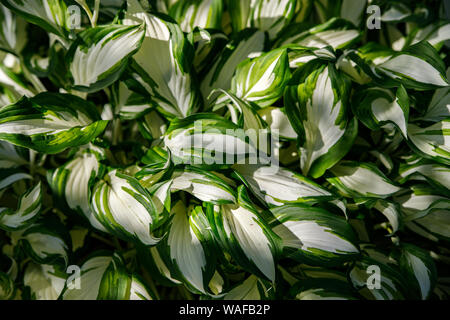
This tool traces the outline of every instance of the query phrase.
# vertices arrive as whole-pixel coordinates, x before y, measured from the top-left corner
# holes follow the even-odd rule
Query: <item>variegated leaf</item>
[[[16,231],[12,234],[13,244],[21,244],[27,254],[36,262],[42,264],[55,264],[61,262],[67,264],[69,260],[70,244],[70,238],[63,227],[58,221],[46,220],[41,220],[22,231]]]
[[[0,141],[0,169],[14,168],[22,165],[26,165],[28,162],[29,152],[27,149],[19,147],[5,141]]]
[[[270,39],[276,39],[276,36],[288,25],[295,15],[296,7],[296,0],[277,0],[273,1],[269,0],[257,0],[253,1],[247,0],[230,0],[228,3],[233,30],[236,34],[247,27],[251,27],[256,28],[268,33]]]
[[[356,26],[360,25],[361,23],[364,19],[366,12],[366,8],[368,1],[366,0],[343,0],[342,3],[340,13],[340,17],[351,22]]]
[[[78,34],[78,40],[73,43],[66,58],[70,66],[70,70],[73,81],[73,85],[76,90],[91,92],[96,92],[108,86],[120,78],[121,73],[127,65],[128,58],[139,50],[145,34],[145,30],[143,25],[131,26],[109,25],[89,29]]]
[[[411,143],[410,144],[417,153],[422,156],[446,165],[450,165],[450,117],[424,128],[418,126],[418,125],[410,123],[408,126],[408,136]]]
[[[420,42],[410,47],[403,51],[397,52],[373,43],[370,43],[359,49],[359,52],[355,52],[349,53],[349,57],[355,62],[378,84],[383,87],[398,87],[401,83],[406,89],[425,90],[447,87],[449,83],[446,77],[445,69],[445,65],[438,53],[428,42]]]
[[[439,49],[443,46],[444,42],[450,39],[450,24],[447,20],[442,20],[435,23],[430,24],[423,28],[418,27],[409,34],[408,37],[407,43],[410,42],[411,46],[421,41],[425,40],[437,49]]]
[[[70,289],[71,282],[66,283],[66,289],[63,293],[62,300],[127,300],[136,293],[131,294],[132,287],[132,278],[127,274],[124,263],[121,257],[116,254],[112,255],[105,253],[95,253],[81,266],[80,289]]]
[[[27,39],[26,30],[26,23],[19,18],[17,18],[6,6],[1,6],[0,11],[0,47],[4,50],[17,53],[21,51],[25,45]]]
[[[335,49],[342,49],[348,47],[360,38],[360,32],[354,28],[352,24],[344,20],[334,18],[325,23],[314,27],[307,31],[299,32],[294,29],[290,32],[292,35],[287,32],[285,38],[280,41],[280,45],[285,45],[294,44],[306,47],[315,48],[323,48],[330,46]]]
[[[320,278],[314,279],[308,279],[305,281],[301,281],[291,289],[296,300],[331,300],[335,301],[340,300],[357,300],[353,294],[352,289],[346,281],[334,279]]]
[[[207,223],[206,217],[200,207],[193,208],[188,210],[180,200],[173,208],[173,218],[169,233],[167,240],[168,254],[173,263],[171,271],[174,277],[181,280],[194,292],[208,294],[208,285],[215,271],[215,266],[214,255],[211,244],[212,238],[208,230],[203,229]],[[203,235],[207,235],[206,239]]]
[[[254,102],[261,107],[266,107],[271,105],[279,99],[283,94],[284,88],[290,78],[290,75],[287,51],[283,49],[275,49],[259,57],[252,60],[247,60],[241,63],[237,68],[236,73],[232,80],[232,85],[231,90],[237,97],[245,100]]]
[[[235,191],[224,181],[219,177],[212,173],[193,167],[185,167],[185,170],[175,170],[172,176],[172,183],[170,187],[172,192],[180,191],[185,191],[190,193],[202,201],[209,202],[216,204],[236,203]]]
[[[403,244],[401,255],[399,261],[400,267],[411,285],[417,292],[419,297],[423,300],[425,300],[429,298],[433,291],[437,281],[437,272],[435,264],[429,253],[425,250],[409,244]]]
[[[290,86],[285,93],[286,112],[293,127],[299,135],[302,174],[317,178],[323,175],[325,171],[337,163],[349,150],[357,134],[357,119],[347,120],[347,107],[349,96],[349,82],[337,71],[333,65],[318,65],[313,64],[298,70],[299,86]]]
[[[369,128],[373,130],[376,130],[383,127],[387,123],[391,123],[395,125],[406,138],[407,136],[407,127],[409,119],[409,99],[406,91],[403,87],[399,87],[395,96],[389,89],[375,88],[371,88],[360,92],[354,97],[355,101],[352,105],[354,112],[363,123]]]
[[[164,137],[164,145],[171,151],[172,159],[175,163],[179,163],[195,165],[230,165],[240,161],[243,162],[248,155],[255,156],[259,153],[253,143],[247,141],[249,135],[232,122],[214,114],[203,114],[197,114],[184,119],[173,120]]]
[[[132,277],[130,289],[130,295],[129,300],[155,300],[155,296],[140,279],[140,277],[133,275]]]
[[[160,240],[152,234],[156,224],[160,223],[158,214],[150,194],[141,186],[138,180],[117,170],[113,170],[106,175],[102,180],[95,185],[92,195],[92,209],[97,220],[110,232],[121,238],[147,245],[156,245]]]
[[[264,282],[264,281],[253,275],[251,275],[239,285],[233,288],[224,296],[224,300],[266,300],[269,296],[270,292],[268,292],[270,288]]]
[[[312,181],[304,177],[289,170],[275,166],[238,165],[237,165],[232,166],[240,175],[259,199],[273,206],[278,206],[286,203],[305,202],[315,203],[313,202],[328,201],[334,199],[334,196],[327,190],[318,185]]]
[[[241,205],[223,205],[219,207],[210,207],[207,211],[208,218],[214,233],[219,243],[226,251],[230,253],[238,264],[255,274],[270,280],[274,282],[275,276],[275,264],[274,257],[277,251],[276,238],[269,228],[254,209],[250,205],[245,205],[240,201]],[[240,186],[239,191],[239,198],[246,197],[244,189]]]
[[[179,26],[157,15],[146,12],[137,0],[128,0],[127,12],[123,21],[124,25],[135,25],[145,23],[145,36],[139,51],[134,57],[135,64],[132,68],[136,71],[132,74],[136,79],[152,97],[159,109],[169,117],[185,117],[196,111],[201,105],[201,100],[195,81],[190,70],[190,63],[188,51],[192,50]]]
[[[100,163],[95,152],[90,150],[82,151],[72,160],[68,162],[61,167],[48,174],[48,181],[54,193],[59,196],[64,198],[71,209],[76,210],[83,214],[96,229],[107,232],[106,230],[93,213],[91,207],[91,194],[94,181],[98,178],[101,178],[104,172],[104,168]]]
[[[335,176],[327,179],[330,183],[340,191],[344,196],[349,197],[363,198],[367,197],[386,198],[401,190],[402,189],[394,184],[376,167],[370,164],[347,161],[344,161],[329,170]]]
[[[245,30],[239,34],[236,38],[225,47],[203,80],[201,86],[201,91],[205,99],[210,96],[213,90],[218,89],[227,90],[231,88],[231,80],[239,64],[244,60],[248,58],[259,56],[262,52],[265,46],[266,38],[264,32],[255,30]],[[212,97],[217,98],[217,94]]]
[[[57,267],[52,265],[38,264],[30,262],[25,270],[24,279],[24,285],[30,288],[31,298],[37,300],[56,300],[60,297],[65,285],[66,279],[68,275]]]
[[[444,197],[436,194],[434,190],[420,185],[417,185],[412,188],[412,192],[410,193],[396,198],[401,207],[402,212],[405,216],[406,223],[406,227],[416,233],[426,238],[436,242],[440,239],[446,240],[450,239],[450,231],[448,227],[450,220],[450,199]]]
[[[436,90],[424,116],[419,119],[423,120],[436,122],[450,118],[450,87],[440,89]],[[447,70],[447,78],[450,78],[450,67]]]
[[[399,182],[403,184],[404,183],[411,180],[424,180],[429,182],[433,186],[440,190],[441,190],[442,194],[446,194],[450,188],[450,168],[439,164],[427,161],[420,161],[413,164],[400,164],[399,171]]]
[[[67,14],[67,6],[63,0],[2,0],[1,3],[8,8],[28,21],[41,27],[47,31],[55,34],[64,37],[68,34],[68,28],[66,16]]]
[[[264,120],[268,125],[271,131],[272,135],[279,135],[280,138],[285,139],[294,140],[292,139],[297,139],[298,135],[297,134],[290,123],[285,111],[284,108],[271,107],[268,107],[258,110],[258,113],[262,120]]]
[[[0,228],[10,231],[18,230],[23,229],[27,227],[37,218],[41,211],[42,201],[42,188],[40,182],[37,185],[30,189],[20,196],[16,211],[9,208],[0,208]]]
[[[0,139],[7,141],[16,145],[33,149],[37,151],[51,154],[60,152],[69,147],[75,147],[88,143],[102,133],[108,122],[101,120],[99,115],[93,105],[80,98],[71,95],[46,92],[38,95],[32,98],[23,98],[15,104],[4,107],[0,110]]]
[[[215,29],[220,29],[223,7],[223,1],[219,0],[192,0],[184,1],[182,0],[177,2],[170,8],[169,13],[179,24],[182,30],[188,33],[192,31],[195,27]]]
[[[276,219],[273,223],[273,230],[282,240],[285,254],[299,261],[315,265],[329,265],[331,266],[355,259],[359,253],[354,233],[349,224],[342,218],[334,215],[322,209],[296,204],[290,204],[271,209]]]

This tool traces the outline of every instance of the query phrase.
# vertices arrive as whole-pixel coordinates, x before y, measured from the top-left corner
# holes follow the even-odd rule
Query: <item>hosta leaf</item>
[[[154,225],[160,222],[150,194],[139,183],[139,181],[132,177],[113,169],[94,188],[92,195],[92,208],[96,217],[103,225],[107,230],[121,238],[136,242],[140,242],[145,245],[154,245],[158,243],[159,239],[153,235]]]
[[[40,182],[38,184],[24,193],[20,198],[17,206],[17,210],[14,211],[10,209],[6,208],[0,208],[0,228],[11,231],[16,230],[23,229],[30,225],[38,216],[41,210],[42,202],[42,188]]]
[[[47,31],[55,34],[64,37],[68,34],[68,30],[66,17],[67,13],[67,6],[63,0],[2,0],[1,3],[8,8],[28,21],[41,27]]]
[[[122,258],[116,254],[112,255],[105,253],[98,253],[89,258],[81,267],[80,290],[71,290],[67,285],[62,297],[64,300],[125,300],[130,298],[132,278],[127,273]]]
[[[420,118],[426,121],[430,121],[437,122],[445,119],[450,117],[450,87],[440,89],[436,90],[424,116]],[[450,78],[450,67],[447,70],[447,78]]]
[[[124,82],[116,82],[111,89],[111,101],[112,99],[115,114],[119,114],[120,118],[126,120],[130,120],[138,118],[146,114],[149,115],[148,111],[153,107],[145,96],[138,94],[130,90]]]
[[[139,259],[151,275],[153,279],[162,284],[166,286],[172,286],[181,284],[182,282],[172,277],[170,268],[170,260],[166,261],[165,256],[160,254],[160,249],[163,253],[166,249],[163,245],[163,242],[161,242],[156,246],[143,248],[139,247],[138,256]]]
[[[102,231],[106,231],[102,224],[97,220],[90,207],[91,199],[91,192],[95,178],[100,178],[103,174],[104,168],[100,163],[95,153],[89,150],[80,152],[73,160],[68,162],[61,167],[48,174],[49,183],[54,193],[59,196],[64,198],[71,209],[76,210],[83,214],[95,228]]]
[[[244,60],[248,58],[260,55],[265,46],[266,38],[264,32],[256,30],[245,30],[237,35],[235,39],[228,44],[221,53],[202,82],[201,87],[202,94],[205,98],[209,96],[213,90],[218,89],[227,90],[231,88],[231,80],[239,64]]]
[[[182,190],[190,193],[202,201],[209,202],[216,204],[236,203],[236,200],[233,189],[224,181],[219,177],[209,172],[193,167],[185,167],[185,170],[175,170],[172,177],[173,181],[170,187],[171,191],[174,192]]]
[[[446,119],[424,128],[418,126],[414,124],[408,124],[408,135],[413,149],[418,152],[418,154],[426,158],[432,159],[443,164],[450,165],[450,118]]]
[[[444,20],[431,24],[430,24],[423,28],[417,28],[411,32],[408,36],[407,43],[409,42],[413,45],[424,40],[428,42],[437,49],[440,49],[444,43],[446,41],[450,39],[450,24],[447,20]]]
[[[20,243],[28,255],[35,261],[42,264],[53,264],[62,261],[67,265],[69,258],[70,238],[65,232],[60,223],[55,223],[52,221],[41,220],[24,231],[16,231],[13,236],[14,240],[14,243],[20,242]]]
[[[381,18],[382,21],[387,22],[400,22],[405,20],[411,17],[412,15],[411,9],[405,4],[401,3],[393,3],[388,6],[387,10],[383,14]]]
[[[56,267],[55,266],[42,264],[40,265],[30,262],[25,270],[24,279],[24,285],[30,288],[31,298],[38,300],[57,300],[63,291],[66,280],[67,274]]]
[[[264,120],[268,125],[270,129],[272,134],[278,134],[280,138],[285,139],[297,139],[298,135],[293,128],[285,112],[284,108],[270,107],[261,109],[257,111],[262,120]]]
[[[129,300],[155,300],[154,292],[153,294],[140,279],[138,276],[134,275],[132,277],[130,291],[130,295]]]
[[[26,24],[15,16],[7,7],[2,6],[0,9],[0,48],[7,51],[14,52],[20,52],[23,48],[26,42]]]
[[[16,169],[0,169],[0,188],[1,192],[0,194],[3,194],[6,190],[6,188],[11,186],[18,181],[26,179],[27,180],[32,180],[32,177],[28,174]]]
[[[360,25],[364,17],[366,12],[365,13],[368,0],[343,0],[342,3],[341,8],[340,17],[351,22],[356,26]]]
[[[316,278],[318,279],[309,279],[300,282],[291,289],[295,296],[296,300],[356,300],[356,298],[353,294],[352,289],[346,281],[334,279]]]
[[[164,142],[167,148],[171,151],[174,163],[216,165],[233,164],[237,161],[245,161],[246,155],[257,155],[258,153],[253,143],[247,141],[248,135],[236,125],[215,114],[197,114],[186,118],[172,121],[170,126],[164,138]]]
[[[315,178],[322,176],[326,170],[334,165],[349,151],[357,132],[357,120],[347,121],[346,109],[349,96],[348,88],[349,83],[338,73],[333,65],[323,65],[316,69],[299,70],[300,78],[306,79],[298,87],[292,86],[287,89],[285,97],[286,111],[293,127],[300,135],[301,168],[304,175],[310,175]]]
[[[320,60],[335,61],[336,59],[336,55],[331,47],[319,48],[312,48],[298,45],[294,44],[283,45],[284,48],[288,49],[288,54],[289,64],[290,68],[295,69],[300,67],[313,60],[322,59]]]
[[[11,101],[11,103],[18,101],[20,97],[24,95],[28,97],[32,97],[34,95],[33,90],[31,90],[24,79],[10,68],[7,67],[0,63],[0,83],[5,87],[10,89],[12,97],[8,98],[8,102]]]
[[[191,0],[185,1],[178,1],[170,8],[169,13],[179,24],[181,28],[184,32],[191,32],[195,27],[215,29],[219,29],[221,25],[221,21],[223,8],[223,1],[219,0],[199,0],[201,1]]]
[[[401,188],[395,185],[377,168],[370,164],[345,161],[330,169],[330,171],[334,176],[334,177],[326,179],[344,195],[348,197],[364,198],[365,197],[386,198],[401,190]]]
[[[24,148],[18,147],[10,143],[4,141],[0,141],[0,169],[7,168],[12,168],[27,164],[28,162],[28,158],[29,152]]]
[[[399,261],[400,267],[411,285],[418,293],[422,300],[428,299],[432,292],[437,281],[437,273],[435,263],[428,252],[413,245],[407,244],[403,244],[401,254]]]
[[[410,165],[400,164],[399,171],[400,180],[398,182],[403,183],[410,180],[425,180],[438,189],[442,191],[442,194],[446,194],[450,188],[450,168],[445,166],[430,162],[426,161],[422,161]]]
[[[259,216],[257,212],[249,206],[233,205],[223,205],[219,207],[210,207],[207,213],[209,219],[214,233],[223,249],[230,253],[239,265],[257,275],[273,281],[275,278],[275,266],[274,257],[277,249],[274,236],[271,232],[269,228]],[[243,191],[243,187],[239,187],[240,195]]]
[[[264,281],[253,275],[245,280],[240,284],[232,289],[224,296],[224,300],[264,300],[268,298],[269,294],[268,292],[269,288],[264,282]]]
[[[445,65],[436,50],[428,42],[420,42],[400,52],[396,52],[380,46],[378,44],[370,43],[360,49],[358,53],[349,53],[349,57],[353,60],[379,85],[385,87],[398,87],[400,84],[409,89],[422,90],[427,90],[445,87],[449,85],[445,72]]]
[[[258,0],[249,2],[251,7],[249,14],[250,26],[267,32],[270,39],[276,39],[277,35],[290,23],[294,15],[296,7],[296,0]]]
[[[257,134],[262,134],[268,125],[262,120],[257,111],[258,107],[255,103],[244,100],[240,98],[229,92],[226,92],[222,90],[217,90],[223,92],[225,98],[228,98],[230,103],[227,105],[230,112],[232,121],[245,130],[250,130]],[[250,141],[256,144],[258,140],[258,137],[249,136]],[[215,108],[216,108],[222,104],[218,103]],[[240,116],[236,116],[239,112]]]
[[[206,223],[206,217],[202,211],[201,207],[194,208],[190,213],[182,202],[178,202],[173,209],[173,215],[174,215],[167,240],[167,244],[170,258],[173,263],[172,270],[173,275],[183,281],[192,291],[207,294],[207,286],[213,275],[215,268],[215,264],[213,252],[208,242],[212,240],[211,236],[205,239],[202,235],[206,231],[201,228],[205,226],[197,223],[202,221]]]
[[[266,107],[271,105],[279,99],[283,94],[283,89],[290,77],[289,65],[287,51],[283,49],[277,49],[252,60],[247,60],[241,63],[238,67],[235,75],[232,81],[232,91],[236,96],[245,100],[254,102],[261,107]]]
[[[354,28],[352,24],[344,20],[334,18],[323,24],[314,27],[307,31],[301,32],[295,32],[291,31],[292,35],[287,32],[287,36],[279,43],[282,45],[294,44],[306,47],[315,48],[323,48],[330,46],[336,49],[342,49],[349,46],[355,42],[360,38],[360,32]]]
[[[336,64],[337,69],[343,72],[348,76],[350,77],[353,82],[363,85],[371,82],[372,80],[363,70],[363,68],[357,64],[345,54],[343,54],[338,60]],[[348,51],[345,52],[348,53]]]
[[[383,73],[395,79],[399,78],[408,85],[410,81],[420,83],[425,87],[432,86],[444,87],[449,85],[442,67],[442,63],[437,55],[436,51],[428,45],[423,43],[419,43],[405,53],[396,54],[387,61],[377,66]]]
[[[327,190],[306,178],[289,170],[280,167],[272,166],[240,165],[236,165],[232,167],[242,176],[249,187],[260,200],[264,201],[270,205],[278,206],[286,203],[301,202],[309,202],[311,203],[330,200],[335,197]]]
[[[0,139],[7,141],[16,145],[33,149],[37,151],[51,154],[60,152],[69,147],[74,147],[86,144],[102,133],[108,122],[101,120],[94,106],[90,103],[80,98],[70,95],[45,92],[32,98],[23,98],[15,104],[3,107],[0,111]]]
[[[201,101],[195,80],[192,76],[190,69],[190,46],[179,26],[157,15],[145,12],[137,0],[127,0],[128,7],[123,24],[128,25],[133,25],[145,23],[145,36],[141,48],[138,53],[134,55],[134,76],[150,95],[161,111],[171,117],[185,117],[196,111],[201,105]],[[159,57],[156,59],[148,58],[150,56]]]
[[[313,2],[312,0],[298,0],[297,3],[295,17],[295,22],[302,22],[306,20],[311,12],[312,8]]]
[[[332,266],[342,263],[342,261],[353,260],[359,253],[354,233],[349,224],[342,218],[334,215],[322,209],[296,204],[290,204],[271,209],[276,219],[273,223],[273,230],[282,240],[285,254],[301,262],[305,262],[309,264],[320,265],[324,264]]]
[[[294,16],[296,8],[296,0],[277,0],[273,1],[267,0],[258,0],[254,1],[246,0],[241,1],[237,0],[229,0],[228,3],[234,33],[236,33],[248,27],[253,27],[259,29],[268,33],[270,39],[275,39],[279,32],[290,23]]]
[[[238,0],[228,0],[227,3],[228,11],[229,11],[232,28],[235,33],[237,33],[241,31],[247,27],[250,11],[251,9],[249,0],[240,1]]]
[[[78,40],[73,43],[66,58],[70,66],[70,70],[73,81],[74,89],[90,92],[98,91],[108,86],[117,80],[126,66],[127,59],[137,52],[140,47],[144,37],[145,31],[144,26],[131,26],[110,25],[93,28],[82,32],[78,35]]]
[[[393,234],[398,231],[402,223],[402,219],[399,207],[395,204],[391,202],[388,202],[384,200],[377,200],[374,206],[375,209],[383,214],[388,220],[391,226],[392,230],[392,234]]]
[[[448,225],[450,222],[450,199],[438,195],[428,187],[416,186],[412,189],[412,193],[396,198],[401,206],[401,209],[405,216],[405,220],[411,220],[405,224],[410,230],[424,237],[436,242],[440,239],[446,240],[450,239],[450,232]]]
[[[402,87],[400,87],[395,96],[390,90],[379,88],[370,88],[365,91],[359,92],[355,98],[355,102],[352,106],[354,112],[363,123],[372,130],[376,130],[388,123],[393,123],[400,130],[404,137],[407,137],[407,126],[409,118],[409,100],[406,90]]]

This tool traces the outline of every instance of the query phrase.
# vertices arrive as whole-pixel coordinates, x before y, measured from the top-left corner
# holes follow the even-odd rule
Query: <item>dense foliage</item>
[[[0,299],[448,299],[450,290],[450,100],[448,43],[450,30],[443,1],[367,0],[0,0]]]

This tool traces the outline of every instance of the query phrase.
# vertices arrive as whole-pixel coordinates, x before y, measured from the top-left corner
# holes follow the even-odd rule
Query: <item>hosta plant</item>
[[[448,52],[450,21],[446,19],[444,1],[432,0],[140,0],[0,0],[0,299],[346,299],[359,300],[448,299],[450,292],[450,59]]]

